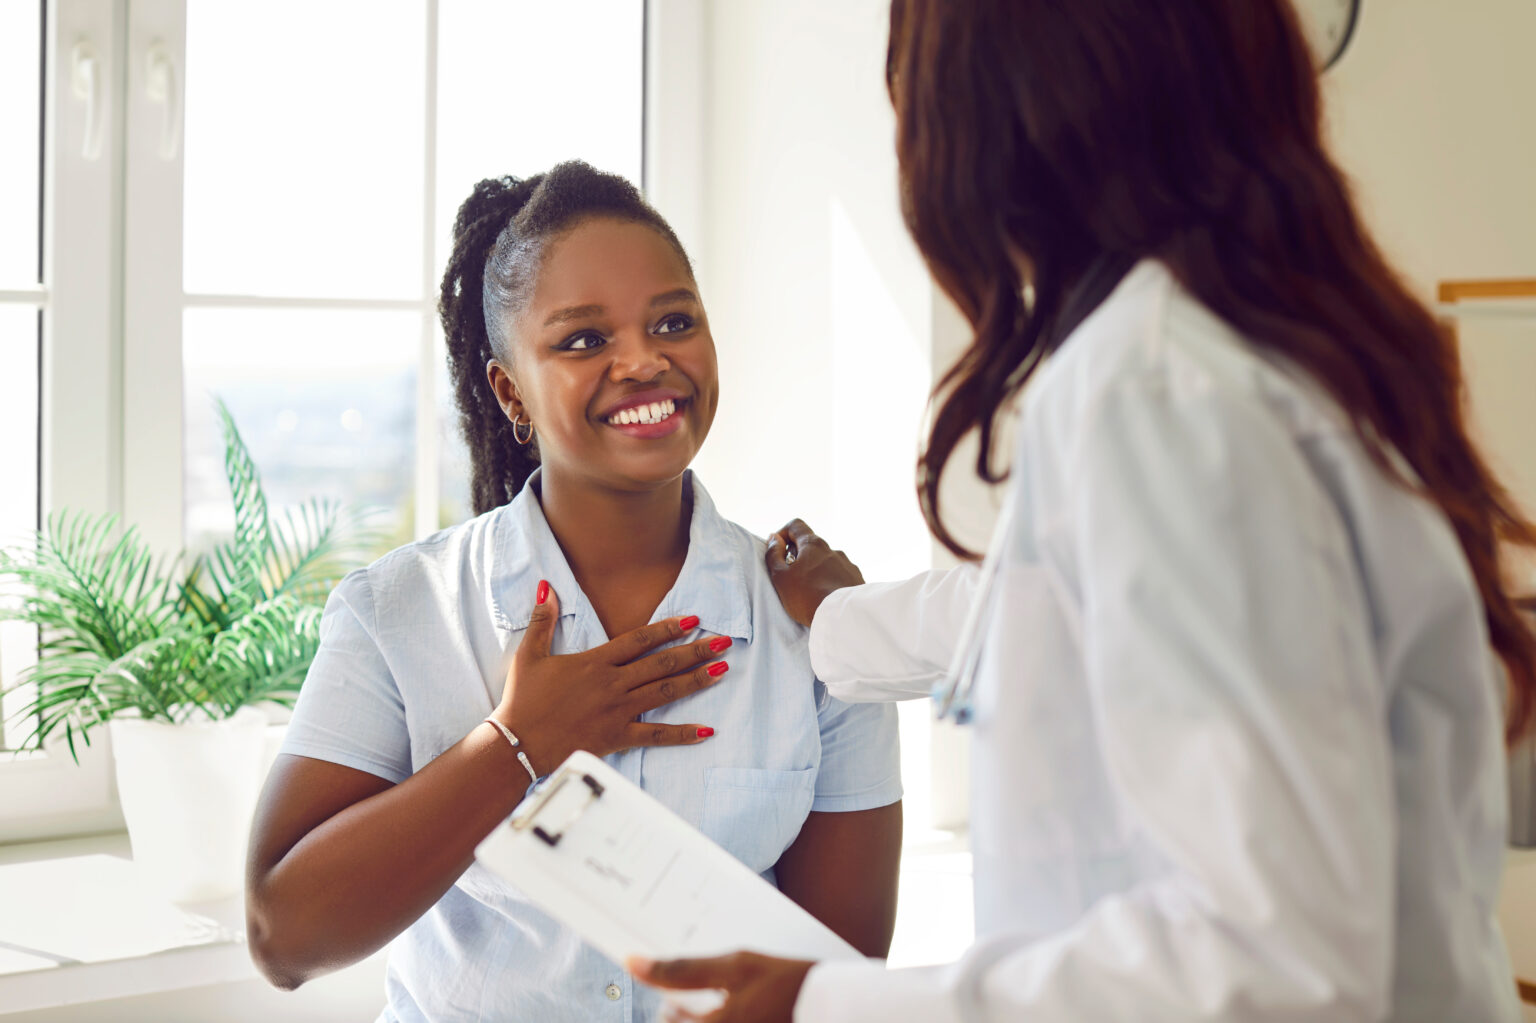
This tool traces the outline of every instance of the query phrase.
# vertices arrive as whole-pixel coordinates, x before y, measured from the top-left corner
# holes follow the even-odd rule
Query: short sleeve
[[[336,763],[398,783],[412,774],[411,752],[403,701],[376,638],[374,607],[366,568],[349,574],[330,595],[322,617],[320,646],[303,684],[281,752]]]
[[[901,799],[900,752],[896,710],[894,704],[847,704],[827,694],[822,683],[817,681],[818,716],[822,753],[812,808],[813,812],[852,812],[886,806]]]

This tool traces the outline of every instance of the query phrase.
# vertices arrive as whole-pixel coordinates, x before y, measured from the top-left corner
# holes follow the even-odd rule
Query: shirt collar
[[[680,575],[653,615],[653,620],[688,614],[698,615],[702,630],[750,642],[752,638],[752,612],[743,562],[745,533],[722,517],[690,469],[684,475],[685,494],[691,492],[692,504],[688,551]],[[516,632],[528,627],[539,580],[547,580],[560,599],[561,617],[589,617],[600,635],[602,630],[547,522],[534,489],[542,469],[535,471],[512,501],[499,511],[492,551],[491,592],[494,619],[498,627]]]

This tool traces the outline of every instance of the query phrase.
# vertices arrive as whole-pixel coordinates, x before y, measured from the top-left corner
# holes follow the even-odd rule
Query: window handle
[[[83,40],[75,43],[71,51],[71,90],[74,97],[85,104],[85,115],[82,148],[82,154],[85,160],[94,162],[100,155],[105,122],[104,111],[104,83],[99,60],[90,41]]]
[[[180,146],[182,123],[182,94],[175,63],[163,41],[155,40],[150,45],[146,58],[145,96],[150,102],[163,105],[162,127],[159,154],[162,161],[175,159]]]

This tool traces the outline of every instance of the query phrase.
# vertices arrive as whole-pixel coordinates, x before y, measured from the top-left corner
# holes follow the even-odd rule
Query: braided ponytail
[[[538,464],[535,444],[519,445],[514,438],[512,426],[486,380],[485,367],[491,359],[500,357],[489,336],[483,295],[485,268],[500,236],[537,187],[541,176],[520,180],[511,176],[480,181],[459,209],[453,229],[453,246],[442,281],[438,308],[446,343],[460,426],[472,461],[471,497],[476,516],[507,502],[518,493]]]

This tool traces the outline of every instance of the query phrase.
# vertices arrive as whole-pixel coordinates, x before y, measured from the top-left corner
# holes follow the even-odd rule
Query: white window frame
[[[184,157],[180,144],[167,156],[161,147],[167,108],[144,90],[146,57],[154,47],[173,66],[178,90],[185,65],[186,0],[135,0],[129,36],[130,83],[127,105],[124,358],[123,363],[123,512],[156,550],[175,551],[183,547],[184,475],[182,324],[186,308],[257,308],[415,311],[420,319],[414,471],[415,537],[422,538],[438,529],[437,375],[444,354],[436,312],[437,281],[432,249],[435,232],[438,0],[426,0],[423,30],[425,99],[421,295],[417,300],[268,297],[183,292],[183,230]],[[166,394],[179,396],[168,404]]]
[[[704,197],[706,185],[706,105],[709,85],[707,63],[699,57],[709,51],[705,0],[645,0],[644,113],[642,185],[648,201],[663,214],[698,268],[707,267]]]
[[[65,507],[95,514],[120,510],[118,368],[120,236],[115,226],[121,145],[121,38],[126,26],[122,0],[51,0],[45,10],[45,35],[43,284],[32,292],[6,292],[0,300],[42,310],[42,406],[40,502],[44,511]],[[76,765],[60,735],[41,752],[0,754],[0,840],[16,840],[120,826],[104,729],[89,747],[76,743],[82,761]],[[76,98],[70,82],[75,69],[70,55],[79,47],[94,57],[95,73],[87,99]],[[86,154],[88,119],[99,136]]]
[[[436,276],[433,264],[438,0],[426,0],[423,44],[426,49],[426,169],[423,186],[422,294],[419,300],[284,299],[184,294],[182,283],[184,160],[181,142],[187,0],[134,0],[130,11],[127,0],[49,0],[45,13],[47,68],[44,137],[44,284],[34,290],[0,292],[0,301],[43,310],[41,508],[119,514],[161,555],[183,548],[184,473],[182,315],[187,306],[414,310],[420,315],[415,474],[416,535],[424,536],[438,528],[437,367],[443,355],[435,308]],[[51,737],[43,751],[0,753],[0,843],[122,828],[106,728],[96,728],[89,746],[76,741],[77,764],[62,736]],[[89,102],[75,97],[71,55],[80,45],[97,59],[96,87]],[[151,55],[169,69],[169,93],[149,90]],[[95,155],[85,155],[87,118],[101,117]]]
[[[0,291],[0,303],[43,310],[43,350],[40,502],[45,516],[51,508],[117,514],[162,555],[183,549],[184,483],[182,321],[188,307],[386,310],[417,312],[420,320],[414,467],[415,534],[422,538],[439,528],[438,378],[445,351],[437,318],[436,217],[439,0],[424,1],[425,96],[421,295],[412,301],[185,294],[183,284],[184,163],[181,139],[188,0],[45,0],[46,74],[44,105],[44,284],[34,289]],[[89,747],[77,741],[78,765],[59,734],[41,751],[0,754],[0,843],[121,829],[107,729],[96,728]],[[82,43],[95,55],[97,72],[93,117],[100,118],[95,156],[85,154],[87,103],[73,93],[71,52]],[[169,90],[150,91],[151,54],[168,75]],[[683,0],[702,38],[702,0]],[[700,179],[696,170],[676,173],[685,197]],[[656,40],[648,4],[646,40]],[[698,235],[692,222],[678,225],[686,235]],[[163,146],[169,129],[177,144]]]

